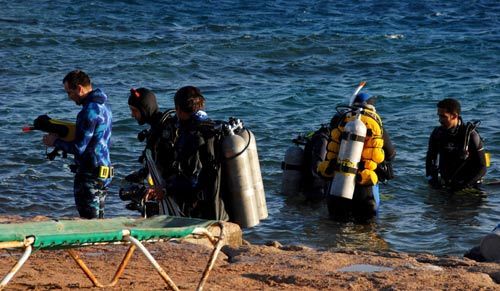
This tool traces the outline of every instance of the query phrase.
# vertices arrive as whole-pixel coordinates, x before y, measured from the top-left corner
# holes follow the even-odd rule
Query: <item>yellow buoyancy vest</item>
[[[360,163],[358,166],[358,184],[368,186],[378,184],[378,178],[375,172],[378,164],[384,161],[384,152],[382,148],[384,144],[382,136],[383,134],[382,121],[374,109],[364,109],[361,113],[361,120],[367,128],[367,134],[365,140]],[[341,138],[346,123],[356,118],[356,112],[348,112],[339,124],[337,128],[333,128],[330,133],[330,139],[327,146],[327,151],[326,160],[318,165],[318,173],[324,177],[333,177],[336,166],[338,153],[340,148]]]

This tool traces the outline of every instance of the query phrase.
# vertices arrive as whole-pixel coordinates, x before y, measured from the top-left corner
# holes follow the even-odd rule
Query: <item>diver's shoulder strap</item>
[[[160,124],[165,125],[166,125],[175,120],[175,113],[176,113],[175,109],[167,109],[162,115],[160,119]]]
[[[381,129],[383,128],[383,126],[382,121],[380,117],[376,112],[375,110],[365,109],[361,112],[361,113],[366,116],[368,116],[377,122]]]
[[[463,147],[464,152],[468,151],[468,147],[471,136],[473,132],[475,132],[479,138],[480,142],[482,143],[483,141],[477,129],[480,124],[480,121],[478,120],[473,120],[466,123],[465,122],[464,139],[464,149]]]

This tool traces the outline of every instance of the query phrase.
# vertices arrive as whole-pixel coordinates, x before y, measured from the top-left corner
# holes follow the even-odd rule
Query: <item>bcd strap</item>
[[[339,172],[347,174],[353,174],[353,175],[357,173],[358,169],[354,168],[354,163],[351,162],[346,160],[347,161],[342,161],[337,163],[333,166],[333,170],[336,172]]]
[[[104,179],[111,178],[114,176],[114,168],[111,166],[99,166],[98,169],[98,178]]]
[[[281,169],[284,170],[293,170],[300,171],[302,170],[302,166],[301,165],[297,165],[287,164],[284,162],[282,162],[281,165]]]
[[[351,133],[350,133],[344,131],[341,135],[341,139],[347,140],[351,140],[359,142],[364,142],[365,138],[365,137]]]
[[[99,166],[90,172],[93,176],[99,178],[103,179],[112,178],[114,175],[114,167],[110,166]],[[79,173],[79,166],[77,165],[70,165],[69,167],[72,173]],[[84,172],[87,173],[87,171]]]
[[[347,174],[353,174],[353,175],[357,173],[357,169],[353,166],[357,166],[354,163],[348,160],[342,160],[344,161],[337,162],[335,165],[335,172],[339,172]]]

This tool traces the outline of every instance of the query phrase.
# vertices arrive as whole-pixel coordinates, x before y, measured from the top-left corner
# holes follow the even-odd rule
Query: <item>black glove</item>
[[[384,162],[380,163],[375,171],[379,179],[379,181],[384,182],[388,180],[390,180],[394,178],[394,174],[393,170],[392,163],[388,161],[382,161]]]

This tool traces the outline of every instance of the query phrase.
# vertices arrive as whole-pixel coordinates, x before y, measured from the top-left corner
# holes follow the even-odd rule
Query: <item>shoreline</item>
[[[500,290],[500,262],[477,262],[466,258],[454,256],[436,256],[425,253],[407,253],[391,251],[366,251],[354,249],[315,249],[299,245],[283,245],[277,241],[269,242],[263,245],[253,245],[243,240],[240,244],[237,239],[228,245],[224,246],[204,286],[204,290],[384,290]],[[41,250],[35,252],[7,286],[6,290],[50,290],[54,289],[69,290],[97,290],[78,267],[70,256],[63,250],[50,251]],[[194,290],[208,259],[211,250],[205,244],[190,240],[148,243],[147,248],[181,290]],[[117,285],[105,289],[116,290],[163,290],[168,287],[155,270],[142,254],[136,251]],[[100,281],[105,283],[111,279],[128,247],[126,244],[89,246],[75,249]],[[8,249],[1,252],[2,263],[0,269],[3,276],[19,257],[21,252]],[[19,220],[19,217],[0,217],[0,222],[44,221],[48,219],[43,217]],[[236,232],[240,229],[236,226],[229,231]]]

